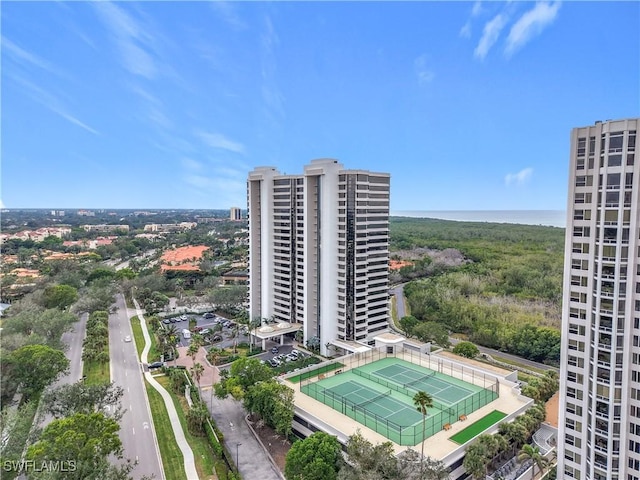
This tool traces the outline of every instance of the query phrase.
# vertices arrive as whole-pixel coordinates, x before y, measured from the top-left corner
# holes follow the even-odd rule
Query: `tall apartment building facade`
[[[334,159],[319,159],[305,166],[303,175],[283,175],[271,167],[258,167],[248,175],[249,255],[249,309],[251,317],[274,318],[279,321],[303,324],[304,341],[317,337],[323,354],[327,353],[327,345],[336,340],[347,342],[368,342],[375,335],[388,330],[389,308],[388,298],[389,252],[389,208],[390,174],[346,169]]]
[[[640,162],[635,162],[635,145],[640,118],[616,121],[598,122],[592,126],[574,129],[571,134],[571,145],[564,272],[558,468],[558,478],[590,480],[640,480],[640,243],[639,239],[640,191]]]
[[[231,207],[230,210],[230,220],[234,221],[238,221],[242,220],[242,213],[240,208],[236,207]]]

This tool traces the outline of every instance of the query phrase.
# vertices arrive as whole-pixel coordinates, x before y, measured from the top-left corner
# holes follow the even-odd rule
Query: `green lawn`
[[[161,395],[151,386],[145,381],[146,388],[158,442],[164,470],[167,479],[186,480],[186,474],[184,470],[184,461],[182,453],[177,444],[175,438],[168,414]]]
[[[135,316],[130,319],[132,326],[133,335],[133,339],[135,343],[138,355],[140,357],[145,344],[142,330],[138,316]]]
[[[337,363],[328,364],[316,369],[288,378],[288,381],[295,383],[318,375],[324,373],[335,370],[344,366],[342,363],[336,362]]]
[[[189,409],[186,399],[173,393],[169,388],[169,378],[165,376],[155,379],[168,390],[171,395],[187,440],[193,451],[199,478],[205,480],[215,480],[214,469],[215,458],[213,450],[206,436],[200,437],[193,436],[188,430],[185,413]]]
[[[449,438],[460,445],[464,444],[473,438],[480,434],[499,421],[506,417],[506,414],[497,410],[495,410],[467,427],[458,433]]]
[[[84,362],[83,367],[83,375],[86,376],[84,383],[89,384],[97,384],[110,383],[110,369],[109,362],[103,363],[93,361],[89,362]]]
[[[133,316],[131,320],[133,334],[133,338],[136,344],[136,348],[138,353],[139,358],[145,345],[142,329],[138,316]],[[161,356],[156,347],[156,338],[152,330],[148,327],[151,344],[148,354],[148,362],[151,363],[157,361],[159,361]]]

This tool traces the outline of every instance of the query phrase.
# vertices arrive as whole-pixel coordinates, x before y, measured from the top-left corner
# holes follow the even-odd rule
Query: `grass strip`
[[[85,361],[83,365],[83,375],[85,376],[84,383],[90,385],[110,383],[110,373],[109,362]]]
[[[296,383],[303,380],[331,371],[344,367],[344,364],[337,362],[328,364],[316,369],[288,378],[288,382]]]
[[[451,437],[449,439],[461,445],[464,444],[473,438],[480,434],[499,421],[506,417],[506,414],[497,410],[495,410],[475,422]]]
[[[152,415],[164,470],[167,479],[186,480],[186,474],[184,468],[184,458],[181,451],[178,447],[168,414],[162,396],[150,385],[145,380],[145,385]]]
[[[135,343],[138,356],[139,359],[142,352],[145,344],[144,337],[141,326],[140,325],[140,321],[138,316],[133,316],[130,320],[131,322],[133,335],[133,339]]]
[[[200,479],[205,480],[215,480],[216,476],[211,472],[214,472],[215,454],[206,436],[200,437],[195,436],[190,433],[187,426],[186,413],[189,408],[187,401],[184,397],[176,395],[170,390],[169,379],[166,375],[155,379],[165,387],[170,394],[174,403],[181,424],[184,431],[185,437],[191,448],[193,450],[196,467]]]

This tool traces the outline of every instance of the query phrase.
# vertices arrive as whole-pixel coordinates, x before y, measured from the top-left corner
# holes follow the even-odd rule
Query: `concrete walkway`
[[[177,444],[183,454],[185,474],[188,480],[195,480],[199,479],[195,464],[193,451],[186,440],[176,409],[170,394],[152,377],[151,373],[147,371],[144,374],[146,379],[160,394],[164,401]],[[141,355],[141,362],[144,364],[148,363],[147,358],[151,343],[149,334],[144,317],[137,301],[133,300],[136,309],[136,313],[140,322],[145,341],[145,345]]]

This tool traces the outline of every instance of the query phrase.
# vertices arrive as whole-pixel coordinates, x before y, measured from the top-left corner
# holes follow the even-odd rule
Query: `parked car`
[[[173,317],[169,319],[171,323],[175,323],[177,322],[177,318]]]
[[[279,351],[278,347],[274,347],[271,349],[271,353],[279,353]]]
[[[203,329],[204,328],[200,326],[196,326],[192,329],[194,333],[198,333],[202,331]]]
[[[131,336],[128,335],[124,337],[124,341],[126,342],[130,342],[132,341]]]
[[[215,314],[214,314],[210,312],[206,312],[208,313],[204,313],[203,318],[210,319],[215,318]]]
[[[219,335],[214,335],[211,339],[212,342],[218,342],[222,341],[222,337]]]
[[[171,320],[167,318],[165,318],[161,321],[165,324],[170,324],[171,322]]]
[[[270,360],[269,359],[269,363],[273,368],[278,367],[281,363],[278,359],[274,358]]]
[[[188,339],[192,338],[191,337],[191,332],[187,329],[183,329],[182,332],[183,338]]]
[[[198,332],[202,335],[205,335],[211,333],[211,330],[209,328],[205,328],[199,331],[201,332]]]
[[[148,364],[148,368],[151,369],[163,367],[163,362],[161,362],[157,361],[150,364]]]
[[[186,321],[188,318],[186,314],[184,314],[180,316],[180,320],[182,321]]]
[[[231,326],[231,322],[227,320],[227,322],[226,320],[223,324],[223,327],[227,328]]]

